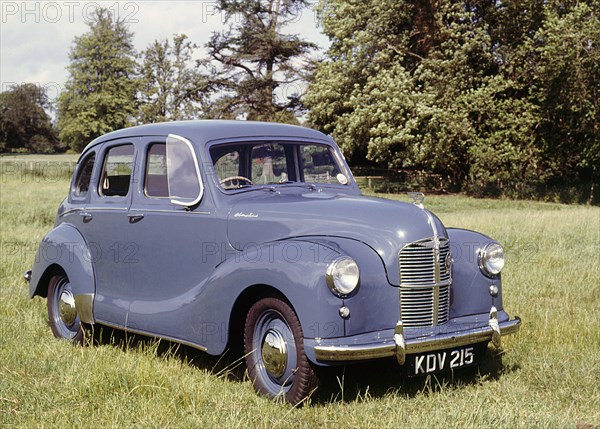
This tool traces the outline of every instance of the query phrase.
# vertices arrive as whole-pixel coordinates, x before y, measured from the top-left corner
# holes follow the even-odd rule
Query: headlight
[[[488,243],[479,253],[479,265],[484,274],[492,277],[498,275],[504,267],[505,260],[504,259],[504,251],[502,246],[498,243]]]
[[[327,284],[333,294],[342,298],[353,292],[359,284],[359,271],[358,266],[352,258],[348,257],[340,257],[329,264],[327,268],[326,277]]]

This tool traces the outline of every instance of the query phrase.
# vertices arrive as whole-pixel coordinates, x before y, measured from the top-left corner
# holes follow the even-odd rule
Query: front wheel
[[[50,280],[48,288],[47,306],[50,326],[55,337],[72,341],[74,343],[83,343],[84,334],[82,324],[76,310],[74,298],[69,280],[66,275],[55,275]]]
[[[296,314],[288,304],[277,298],[269,297],[260,300],[253,305],[249,311],[246,319],[244,335],[244,345],[247,365],[250,377],[257,392],[273,398],[280,398],[292,404],[298,404],[317,388],[318,382],[314,369],[304,352],[302,328]]]

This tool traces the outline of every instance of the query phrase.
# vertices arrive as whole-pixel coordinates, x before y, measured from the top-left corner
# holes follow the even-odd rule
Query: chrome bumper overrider
[[[515,319],[499,322],[496,308],[492,306],[488,325],[481,327],[458,332],[446,333],[433,336],[407,339],[404,336],[401,320],[397,323],[392,341],[386,341],[377,343],[344,345],[315,345],[314,350],[316,359],[322,361],[358,361],[395,356],[400,365],[404,364],[406,355],[445,349],[479,343],[491,340],[497,348],[501,347],[501,336],[515,333],[520,329],[521,319],[517,317]]]

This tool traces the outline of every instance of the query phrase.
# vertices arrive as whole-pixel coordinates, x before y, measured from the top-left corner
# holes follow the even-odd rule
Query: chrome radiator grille
[[[400,302],[402,323],[406,327],[416,327],[433,326],[446,323],[449,315],[451,278],[451,263],[452,259],[448,239],[435,239],[435,238],[412,243],[404,247],[399,254],[400,274]]]

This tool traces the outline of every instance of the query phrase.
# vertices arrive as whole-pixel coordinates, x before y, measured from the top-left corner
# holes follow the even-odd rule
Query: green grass
[[[68,180],[71,176],[79,155],[69,154],[61,154],[47,155],[41,154],[33,155],[11,154],[0,154],[0,175],[3,181],[2,184],[11,179],[22,183],[57,182]]]
[[[49,330],[44,299],[29,299],[21,274],[32,265],[37,244],[51,227],[56,209],[68,190],[68,179],[33,175],[21,175],[5,171],[0,177],[0,427],[255,427],[268,428],[293,427],[395,427],[504,427],[509,428],[554,427],[588,428],[600,424],[600,208],[520,201],[471,199],[461,196],[428,196],[424,203],[435,211],[446,225],[475,229],[499,239],[507,249],[507,265],[504,272],[504,307],[513,315],[519,315],[525,320],[520,334],[504,339],[504,354],[491,351],[479,370],[466,370],[458,374],[422,379],[405,379],[392,360],[324,372],[324,387],[308,406],[295,408],[256,396],[242,366],[237,366],[232,358],[212,358],[193,350],[106,330],[95,346],[77,347],[55,340]],[[408,202],[408,197],[388,195]]]

